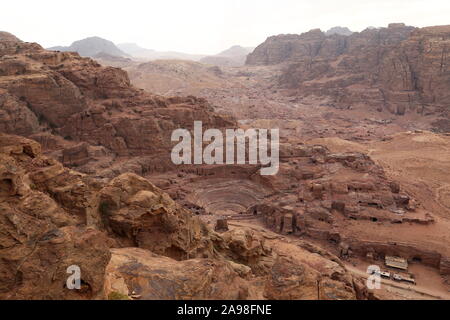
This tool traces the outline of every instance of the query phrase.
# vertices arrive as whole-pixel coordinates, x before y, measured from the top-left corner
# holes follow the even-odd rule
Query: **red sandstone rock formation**
[[[128,297],[139,296],[143,299],[173,299],[177,298],[222,299],[338,298],[355,299],[356,293],[352,278],[345,269],[321,256],[320,263],[313,266],[294,260],[300,256],[314,257],[308,250],[298,248],[292,256],[280,258],[276,250],[265,244],[261,234],[248,230],[235,230],[219,235],[187,210],[180,207],[165,193],[145,179],[133,174],[121,175],[107,183],[63,167],[59,162],[42,155],[39,143],[16,136],[0,134],[0,261],[0,299],[104,299],[118,293]],[[81,268],[81,290],[69,290],[66,286],[67,268],[74,265]],[[330,274],[341,274],[340,280]],[[325,267],[330,273],[323,273]]]
[[[379,110],[386,109],[393,113],[400,115],[413,111],[422,114],[437,113],[448,119],[449,85],[448,67],[450,30],[448,26],[432,27],[418,29],[400,24],[391,24],[388,28],[374,29],[367,29],[359,33],[354,33],[348,36],[340,35],[327,36],[319,30],[313,30],[301,35],[282,35],[269,38],[247,57],[247,65],[257,65],[286,64],[285,70],[279,80],[281,86],[296,90],[298,94],[305,95],[313,94],[320,96],[326,95],[332,97],[336,104],[341,107],[363,103]],[[448,127],[448,122],[436,122],[436,126]]]
[[[60,152],[56,155],[64,164],[81,167],[86,172],[93,171],[90,162],[97,163],[94,147],[103,146],[106,150],[100,151],[110,156],[112,161],[117,157],[139,156],[152,158],[146,161],[146,167],[140,163],[130,164],[137,173],[155,170],[159,166],[170,166],[171,132],[177,128],[192,128],[194,120],[202,120],[205,127],[223,128],[235,126],[234,119],[216,114],[206,100],[193,97],[164,98],[146,93],[131,86],[127,73],[121,69],[110,67],[103,67],[89,58],[83,58],[75,53],[46,51],[37,44],[24,43],[11,35],[2,34],[0,41],[0,127],[3,132],[28,136],[37,134],[38,141],[44,132],[64,138],[51,146],[50,150]],[[110,164],[98,164],[106,171],[103,176],[113,176]]]
[[[367,156],[359,153],[333,154],[323,147],[283,143],[280,150],[281,168],[278,176],[265,178],[258,175],[254,166],[184,166],[155,178],[155,171],[174,169],[169,162],[170,134],[175,127],[191,128],[194,120],[202,120],[205,126],[223,128],[236,125],[233,119],[216,114],[206,100],[193,97],[165,98],[139,91],[130,85],[127,74],[119,69],[101,66],[95,62],[72,53],[47,52],[35,44],[24,43],[10,35],[0,34],[0,131],[28,136],[40,142],[52,158],[42,156],[39,145],[29,140],[3,135],[0,140],[0,150],[2,170],[0,212],[0,258],[5,262],[1,267],[0,298],[104,298],[118,292],[128,297],[135,294],[145,298],[200,298],[337,299],[367,298],[368,293],[347,272],[337,257],[308,243],[285,252],[255,231],[234,227],[220,235],[205,224],[211,213],[221,215],[262,218],[268,227],[279,233],[300,235],[330,242],[362,256],[373,248],[359,240],[352,242],[343,237],[344,223],[354,220],[390,223],[394,228],[397,223],[430,224],[434,221],[399,184],[386,178],[382,169]],[[379,55],[383,52],[383,63],[402,59],[386,51],[398,46],[408,27],[393,25],[386,30],[366,32],[355,36],[351,50],[341,47],[339,35],[317,45],[325,37],[317,30],[300,37],[309,44],[299,47],[315,67],[300,75],[313,79],[302,82],[306,93],[324,87],[313,80],[326,73],[326,86],[333,95],[335,85],[350,90],[359,89],[351,86],[360,81],[370,89],[382,75],[365,73],[377,69]],[[413,259],[417,254],[443,274],[448,274],[448,259],[443,254],[424,251],[407,244],[398,249],[384,243],[375,246],[375,252],[399,252]],[[80,264],[83,271],[83,290],[75,293],[64,289],[65,269],[71,264]],[[165,271],[163,281],[168,286],[160,290],[148,283],[162,266]],[[205,283],[198,283],[198,275],[208,271],[214,276]],[[154,177],[164,191],[136,174]],[[404,92],[404,88],[393,84],[385,90]],[[328,71],[343,72],[338,78],[328,78]],[[352,66],[358,70],[347,79],[346,73]],[[188,287],[180,287],[187,271]],[[360,51],[365,47],[378,48],[375,52]],[[54,267],[52,277],[41,275]],[[430,55],[430,61],[435,61],[438,50]],[[62,165],[76,168],[85,174],[70,170]],[[447,99],[442,93],[437,100]],[[341,102],[351,98],[344,95]]]
[[[50,159],[41,156],[39,144],[30,140],[13,136],[0,135],[0,177],[1,181],[0,206],[0,298],[5,299],[93,299],[102,298],[104,270],[110,258],[106,234],[79,224],[87,219],[81,214],[76,200],[68,202],[71,192],[64,184],[54,185],[59,178],[73,176],[72,183],[78,182],[79,186],[71,185],[72,190],[81,189],[84,184],[81,177],[75,175]],[[72,265],[78,265],[82,270],[82,290],[68,290],[65,286],[68,275],[66,269]],[[44,190],[40,183],[44,181],[54,184]],[[82,210],[87,210],[88,205],[84,202]],[[68,179],[62,179],[67,183]],[[80,199],[87,195],[83,194]]]

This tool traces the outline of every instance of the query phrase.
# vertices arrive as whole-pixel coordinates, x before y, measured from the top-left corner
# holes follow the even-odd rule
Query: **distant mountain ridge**
[[[95,57],[100,54],[106,54],[111,56],[124,57],[129,57],[129,55],[121,50],[111,41],[95,36],[94,37],[90,37],[80,40],[73,42],[69,47],[59,46],[48,48],[49,50],[58,51],[69,51],[78,52],[81,56],[90,57]]]
[[[223,51],[216,55],[209,56],[200,54],[192,54],[174,51],[159,51],[142,47],[135,43],[122,43],[116,45],[114,42],[95,36],[73,42],[70,46],[56,46],[48,48],[48,50],[56,51],[71,52],[76,52],[85,57],[98,58],[108,58],[107,60],[118,58],[134,58],[138,60],[187,60],[222,66],[239,66],[244,65],[247,55],[252,52],[254,48],[244,47],[237,45],[233,46],[228,49]]]
[[[235,45],[229,48],[230,49],[225,50],[215,56],[230,57],[236,57],[238,56],[247,55],[254,50],[254,47],[244,47],[237,45]]]
[[[198,61],[206,55],[196,54],[191,54],[173,51],[159,51],[151,49],[144,48],[134,43],[122,43],[117,45],[117,47],[131,56],[138,58],[144,58],[150,60],[172,59],[187,60]]]
[[[255,49],[251,47],[244,47],[237,45],[235,45],[226,50],[223,51],[216,55],[208,56],[200,60],[201,63],[223,66],[235,67],[244,65],[248,54],[249,54]]]

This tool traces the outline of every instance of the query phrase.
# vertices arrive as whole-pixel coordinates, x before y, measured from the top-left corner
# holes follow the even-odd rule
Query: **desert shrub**
[[[112,291],[108,296],[108,300],[130,300],[130,298],[126,295],[118,292]]]

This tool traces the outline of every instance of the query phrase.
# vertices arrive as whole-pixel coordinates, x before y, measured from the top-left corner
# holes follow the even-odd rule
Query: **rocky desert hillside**
[[[299,35],[283,35],[270,37],[247,57],[247,65],[265,65],[284,64],[284,70],[278,80],[278,86],[292,90],[291,94],[302,96],[309,95],[329,96],[335,105],[342,108],[359,104],[363,104],[378,111],[387,110],[394,114],[417,113],[423,115],[438,115],[438,119],[434,123],[436,130],[448,131],[449,77],[449,52],[450,26],[416,28],[397,23],[390,24],[388,28],[370,29],[348,35],[335,34],[327,35],[318,29]]]
[[[450,273],[450,219],[448,166],[445,160],[450,149],[448,101],[448,27],[415,28],[393,23],[388,28],[370,29],[354,34],[342,28],[325,33],[317,29],[301,35],[272,36],[247,56],[247,66],[214,66],[193,61],[165,60],[144,62],[103,52],[93,60],[74,52],[48,51],[35,43],[27,43],[6,32],[0,33],[0,248],[0,299],[391,299],[447,299]],[[174,165],[170,159],[172,130],[179,128],[193,129],[193,122],[201,120],[206,128],[280,128],[280,170],[276,176],[260,176],[258,165]],[[387,255],[405,257],[418,284],[414,287],[386,280],[384,290],[368,290],[365,285],[367,265],[381,263]],[[68,266],[79,265],[82,271],[82,291],[65,289]]]
[[[42,143],[47,151],[54,151],[53,156],[67,165],[72,164],[81,167],[89,163],[105,170],[101,175],[113,176],[115,171],[113,162],[120,162],[120,168],[127,165],[141,167],[141,172],[162,169],[170,164],[171,134],[175,128],[192,128],[194,119],[203,121],[205,125],[216,128],[233,127],[235,122],[232,118],[216,114],[206,100],[193,97],[180,97],[166,98],[141,91],[131,86],[127,73],[121,69],[110,67],[104,67],[89,58],[82,58],[77,53],[48,51],[36,44],[25,43],[2,35],[0,71],[0,87],[3,115],[1,122],[2,131],[6,133],[19,134],[30,137]],[[139,157],[143,160],[141,165],[134,161]],[[126,162],[134,156],[133,164]],[[168,161],[160,161],[162,156]]]
[[[235,126],[234,119],[216,114],[205,100],[192,97],[182,98],[165,98],[143,92],[130,85],[127,74],[119,69],[101,66],[89,58],[83,58],[75,53],[47,51],[37,44],[23,42],[8,33],[0,33],[0,79],[3,133],[0,137],[1,176],[0,233],[1,278],[0,297],[4,299],[101,299],[118,297],[148,299],[350,299],[370,297],[359,279],[350,275],[338,258],[312,245],[292,246],[287,255],[268,231],[260,232],[240,226],[218,234],[192,211],[178,203],[148,180],[134,173],[120,173],[137,170],[142,174],[166,169],[169,162],[160,151],[167,150],[167,134],[177,127],[190,127],[194,119],[202,119],[206,125],[222,128]],[[66,269],[72,265],[79,265],[82,271],[82,290],[68,290],[65,286],[67,276]],[[27,136],[41,143],[21,137],[16,135]]]

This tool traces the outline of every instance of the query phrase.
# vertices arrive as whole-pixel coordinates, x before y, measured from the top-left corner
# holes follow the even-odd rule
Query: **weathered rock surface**
[[[367,29],[359,33],[353,33],[349,35],[333,34],[328,36],[319,29],[314,29],[300,35],[282,35],[269,37],[266,41],[256,48],[248,57],[246,63],[250,65],[265,65],[289,62],[307,61],[315,58],[330,59],[347,54],[355,54],[359,52],[364,55],[368,54],[371,49],[383,51],[387,47],[397,44],[408,37],[415,28],[407,26],[403,24],[391,24],[389,28],[373,29]],[[367,62],[369,65],[377,61],[361,60],[360,63]]]
[[[427,27],[419,29],[398,24],[390,24],[388,28],[370,29],[348,35],[333,34],[328,36],[317,29],[300,35],[280,35],[269,38],[249,55],[247,61],[247,65],[268,65],[285,63],[285,70],[279,79],[279,86],[292,89],[299,95],[330,96],[336,105],[342,107],[364,104],[380,111],[384,109],[398,115],[413,111],[423,115],[433,113],[448,119],[449,81],[448,61],[449,57],[448,45],[450,36],[450,26]],[[445,123],[436,122],[436,130],[444,129]]]
[[[144,92],[131,86],[127,73],[121,69],[110,67],[103,67],[94,61],[71,52],[46,51],[37,44],[25,43],[10,35],[2,34],[0,42],[0,127],[3,132],[28,136],[45,133],[64,138],[52,144],[43,143],[47,151],[58,152],[57,159],[65,164],[87,173],[95,172],[104,177],[112,177],[134,167],[132,171],[140,174],[157,170],[166,170],[170,167],[171,133],[176,128],[192,128],[194,120],[203,121],[204,126],[217,128],[234,127],[236,124],[233,118],[216,114],[206,100],[194,97],[184,97],[165,98]],[[103,152],[109,159],[103,163],[96,152]],[[114,162],[120,156],[120,165],[115,167]],[[140,162],[138,157],[142,157],[146,159]],[[106,149],[99,151],[100,146]]]
[[[353,299],[357,295],[346,270],[327,258],[297,247],[297,251],[287,256],[266,243],[262,235],[249,229],[231,230],[219,235],[189,211],[183,208],[146,179],[130,173],[121,175],[107,182],[78,173],[64,167],[57,161],[42,155],[41,147],[36,141],[0,133],[0,299],[111,299],[115,294],[146,299],[281,299],[289,297],[295,299]],[[81,290],[70,290],[66,285],[70,266],[79,266],[81,273]],[[337,280],[333,273],[323,270],[336,270],[342,277]],[[321,263],[307,264],[309,259],[319,259]],[[301,256],[306,260],[297,260]]]
[[[188,211],[177,204],[166,194],[145,179],[134,174],[124,174],[111,180],[99,193],[99,212],[106,227],[119,236],[131,241],[131,245],[146,249],[161,255],[167,256],[177,260],[182,260],[199,257],[205,258],[214,256],[214,250],[212,238],[215,238],[203,223],[202,223]]]
[[[450,259],[446,257],[443,257],[440,262],[440,268],[439,266],[440,272],[443,276],[447,276],[447,278],[450,274]]]
[[[392,235],[400,225],[404,228],[429,227],[435,218],[419,204],[404,185],[388,178],[381,167],[365,154],[353,152],[333,153],[323,146],[298,144],[294,137],[282,138],[279,175],[272,177],[260,177],[257,166],[181,166],[175,169],[170,162],[170,132],[179,127],[191,129],[194,120],[202,120],[205,127],[224,128],[237,125],[232,118],[218,115],[206,100],[193,97],[166,98],[142,92],[131,86],[126,72],[117,68],[105,67],[72,53],[47,52],[35,44],[24,43],[12,36],[0,34],[0,131],[28,136],[39,142],[49,157],[42,157],[38,143],[4,135],[0,139],[1,164],[5,164],[1,182],[0,207],[5,207],[0,245],[6,248],[0,255],[5,267],[0,270],[6,285],[0,289],[0,296],[7,298],[105,298],[116,294],[144,299],[170,299],[174,297],[212,299],[364,299],[370,295],[357,279],[351,277],[338,257],[398,254],[439,269],[443,275],[448,273],[448,260],[442,250],[423,250],[411,242],[398,245],[349,238],[348,227],[362,225],[374,230],[369,239],[379,230]],[[305,94],[327,93],[333,97],[342,86],[345,90],[338,103],[352,103],[359,93],[365,93],[361,101],[380,103],[380,93],[412,91],[402,72],[388,71],[390,62],[402,64],[396,50],[410,41],[410,27],[391,25],[388,29],[370,30],[350,36],[353,42],[343,41],[340,35],[327,36],[316,30],[302,36],[294,50],[311,57],[307,61],[293,53],[288,57],[302,72],[287,75],[300,82]],[[73,292],[64,289],[65,271],[69,263],[82,265],[83,291]],[[269,100],[264,118],[274,114],[285,123],[298,106],[295,95],[280,106]],[[184,81],[193,76],[184,64],[146,63],[139,72],[168,70]],[[289,235],[298,235],[325,244],[335,255],[307,242],[291,246]],[[259,218],[267,228],[286,236],[281,245],[276,239],[280,236],[249,228]],[[259,73],[256,66],[236,74],[238,84],[255,81],[251,73]],[[219,89],[227,80],[220,68],[202,67],[215,74]],[[414,100],[409,100],[407,109],[385,103],[386,108],[400,114],[414,108]],[[351,137],[359,119],[338,125]],[[303,121],[288,124],[298,134],[303,133],[297,124],[309,122],[308,111],[302,114]],[[244,92],[243,101],[247,93],[265,100],[268,88]],[[366,119],[362,125],[384,126],[389,120]],[[57,268],[53,279],[41,274],[47,269],[47,264]],[[426,99],[445,101],[446,95],[436,91]],[[263,120],[250,124],[269,128],[278,123]],[[284,45],[290,53],[290,41],[298,41],[297,36],[286,36]],[[318,117],[324,126],[332,115],[328,112]],[[228,226],[212,230],[217,221],[229,221]],[[429,62],[434,65],[439,54],[439,49],[430,55]],[[421,44],[423,28],[411,32],[421,39],[413,47]],[[283,61],[283,54],[276,53],[268,60]],[[83,260],[79,248],[96,259]],[[439,35],[429,46],[438,46],[443,43]],[[269,78],[270,66],[257,77]],[[256,119],[264,114],[253,108],[252,115]],[[203,282],[199,275],[206,272],[212,275]],[[46,292],[35,289],[40,284],[50,289]],[[381,79],[390,85],[378,89]],[[344,150],[357,145],[347,141]],[[404,51],[416,55],[414,50],[405,46]],[[416,73],[426,74],[426,65]],[[379,67],[386,63],[386,73]],[[97,250],[88,249],[92,243]],[[237,228],[236,221],[244,220]],[[149,177],[154,184],[141,177]],[[233,96],[233,102],[242,98]],[[63,167],[68,166],[83,173]]]
[[[70,207],[64,207],[65,196],[72,191],[66,188],[63,192],[64,184],[59,185],[60,190],[53,189],[50,184],[45,191],[39,182],[55,183],[55,173],[70,175],[68,170],[53,164],[52,160],[42,157],[39,144],[27,139],[1,134],[0,139],[0,255],[0,298],[5,299],[97,299],[103,297],[103,280],[105,267],[110,258],[107,237],[100,231],[77,225],[85,219],[79,215],[76,201],[67,203]],[[82,290],[68,290],[65,286],[68,275],[67,268],[74,265],[81,268]]]
[[[248,280],[244,279],[233,269],[233,265],[227,262],[209,259],[193,259],[182,261],[177,261],[166,257],[160,256],[146,250],[136,248],[112,249],[112,258],[107,269],[106,292],[118,292],[128,296],[134,292],[140,299],[151,300],[168,300],[217,299],[234,300],[255,299],[262,298],[250,284]]]
[[[342,267],[316,254],[297,247],[291,248],[290,253],[269,249],[270,254],[259,250],[262,237],[254,233],[250,235],[248,230],[244,232],[251,238],[250,242],[256,241],[250,248],[248,241],[240,248],[235,247],[232,243],[240,242],[242,238],[232,232],[228,235],[236,240],[229,242],[231,251],[248,258],[237,262],[232,260],[193,259],[182,261],[176,261],[166,257],[162,257],[141,249],[134,248],[112,249],[112,258],[107,268],[107,278],[105,282],[105,292],[109,295],[112,291],[127,296],[137,295],[142,299],[237,299],[241,300],[252,299],[302,299],[306,300],[325,299],[356,299],[356,291],[351,278]],[[263,245],[267,251],[269,247]],[[257,264],[260,268],[255,270]],[[368,297],[364,294],[363,299]]]

